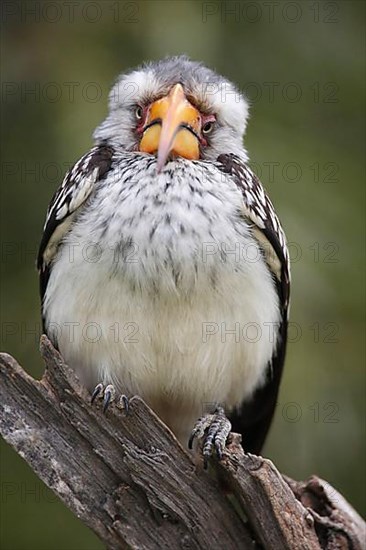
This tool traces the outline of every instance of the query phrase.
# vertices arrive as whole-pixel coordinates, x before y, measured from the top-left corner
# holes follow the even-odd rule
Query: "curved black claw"
[[[114,401],[116,392],[114,386],[110,384],[108,385],[107,385],[104,391],[103,408],[103,412],[106,412],[107,409],[110,404],[110,403]]]
[[[191,433],[188,444],[189,449],[192,449],[194,439],[203,439],[203,444],[202,451],[204,464],[204,468],[207,469],[208,461],[214,449],[219,460],[221,460],[223,451],[225,447],[226,441],[228,436],[231,431],[231,424],[225,415],[223,407],[219,406],[213,414],[206,414],[197,421]]]
[[[116,395],[116,391],[113,385],[109,383],[106,387],[100,382],[95,388],[92,394],[91,399],[91,404],[98,398],[103,399],[103,412],[106,412],[110,404],[115,401]],[[118,407],[124,410],[128,415],[129,405],[129,401],[127,396],[123,394],[120,398],[118,403]]]
[[[128,415],[129,411],[129,400],[127,396],[123,394],[120,397],[119,401],[118,406],[125,411],[126,415]]]
[[[99,383],[95,388],[92,394],[91,401],[92,404],[98,396],[104,391],[104,387],[103,384]]]

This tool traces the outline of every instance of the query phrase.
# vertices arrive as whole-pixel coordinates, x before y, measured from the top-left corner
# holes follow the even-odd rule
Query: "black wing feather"
[[[274,263],[267,261],[278,292],[281,310],[281,320],[277,347],[267,370],[265,384],[256,390],[250,401],[244,402],[240,409],[233,411],[229,418],[232,424],[233,431],[242,434],[244,450],[256,454],[260,453],[273,418],[285,359],[287,336],[290,283],[289,258],[284,234],[274,209],[259,180],[238,156],[231,155],[220,155],[218,159],[219,167],[223,172],[231,175],[242,192],[244,201],[244,215],[251,221],[267,240],[279,263],[280,269],[274,269]],[[267,253],[265,259],[270,258]]]
[[[59,245],[69,229],[72,217],[88,198],[98,180],[103,179],[111,168],[113,154],[113,150],[110,146],[101,145],[95,147],[80,159],[66,175],[61,185],[57,190],[50,203],[37,258],[37,266],[40,278],[40,294],[43,301],[52,267],[52,261]]]

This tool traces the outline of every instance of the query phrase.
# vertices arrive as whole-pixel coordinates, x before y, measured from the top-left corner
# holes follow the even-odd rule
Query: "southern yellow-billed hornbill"
[[[207,407],[215,405],[215,412],[203,416],[195,426],[193,436],[205,436],[204,453],[206,462],[213,447],[220,455],[230,428],[243,434],[243,448],[254,453],[260,452],[273,415],[285,356],[289,295],[289,266],[285,237],[273,207],[260,182],[247,165],[247,155],[242,141],[247,119],[247,103],[231,83],[211,70],[184,57],[176,57],[148,64],[120,77],[111,91],[108,116],[94,132],[95,146],[74,165],[53,198],[49,208],[38,258],[41,288],[44,329],[69,364],[95,395],[103,396],[105,408],[118,391],[123,396],[122,403],[128,407],[128,396],[139,394],[186,445],[196,420]]]

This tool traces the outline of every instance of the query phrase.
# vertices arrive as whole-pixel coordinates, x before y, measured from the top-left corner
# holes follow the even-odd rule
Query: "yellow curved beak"
[[[153,103],[150,107],[143,134],[139,148],[141,152],[154,153],[158,152],[157,171],[160,172],[167,160],[170,153],[189,159],[198,159],[200,155],[199,146],[199,137],[201,130],[201,117],[199,112],[187,99],[181,84],[176,84],[171,90],[167,96]]]

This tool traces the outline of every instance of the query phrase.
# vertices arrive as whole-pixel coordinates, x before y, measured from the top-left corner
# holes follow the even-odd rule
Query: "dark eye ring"
[[[137,105],[135,111],[135,116],[137,120],[141,120],[143,116],[143,108],[139,105]]]
[[[212,129],[213,131],[214,126],[214,122],[213,121],[209,121],[204,124],[202,129],[202,133],[206,135],[210,133],[211,133]]]

